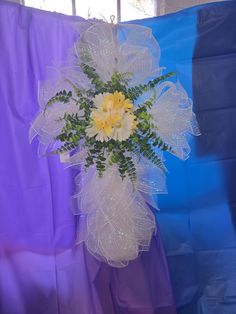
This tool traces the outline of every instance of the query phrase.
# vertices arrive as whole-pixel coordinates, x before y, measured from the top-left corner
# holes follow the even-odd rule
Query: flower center
[[[94,102],[97,108],[93,110],[91,114],[92,122],[89,134],[92,136],[97,135],[96,138],[106,141],[113,138],[121,141],[127,139],[133,132],[136,129],[135,116],[133,112],[133,105],[130,99],[125,98],[124,94],[120,92],[113,92],[115,93],[100,94],[95,97]]]

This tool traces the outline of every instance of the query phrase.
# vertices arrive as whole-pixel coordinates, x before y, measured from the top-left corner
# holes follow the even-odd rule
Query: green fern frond
[[[46,111],[47,107],[57,102],[66,103],[68,103],[70,100],[72,96],[72,92],[71,91],[67,92],[68,91],[65,90],[61,91],[57,93],[56,94],[56,95],[49,99],[47,103],[46,104],[45,109]]]
[[[159,77],[149,81],[147,84],[141,84],[134,87],[129,88],[127,92],[128,99],[129,98],[133,100],[133,101],[136,100],[143,94],[154,88],[154,87],[162,81],[166,80],[168,78],[172,77],[177,73],[173,72],[169,72],[169,73],[163,75]]]

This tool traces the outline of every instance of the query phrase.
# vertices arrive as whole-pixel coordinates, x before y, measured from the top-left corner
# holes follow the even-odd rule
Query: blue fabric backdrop
[[[162,53],[161,64],[178,73],[178,78],[192,96],[194,108],[201,128],[202,136],[192,142],[193,153],[188,161],[184,163],[172,157],[166,157],[169,171],[168,182],[169,195],[159,197],[161,212],[157,215],[166,248],[174,291],[175,298],[180,314],[236,314],[236,239],[235,235],[236,217],[236,187],[235,183],[236,175],[236,1],[227,1],[196,7],[158,18],[132,22],[151,27],[161,47]]]

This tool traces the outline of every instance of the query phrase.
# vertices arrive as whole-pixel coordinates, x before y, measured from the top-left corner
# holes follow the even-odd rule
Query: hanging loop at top
[[[115,15],[111,15],[110,18],[110,23],[113,24],[114,24],[115,19]]]

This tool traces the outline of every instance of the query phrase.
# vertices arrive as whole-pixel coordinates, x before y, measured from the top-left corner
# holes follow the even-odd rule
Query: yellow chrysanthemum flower
[[[94,97],[94,103],[96,108],[92,111],[91,116],[92,121],[91,125],[87,130],[87,135],[91,137],[96,135],[96,139],[100,141],[107,141],[111,139],[122,141],[128,139],[133,132],[136,128],[136,123],[135,116],[133,112],[133,105],[130,99],[126,99],[124,94],[120,92],[115,92],[113,93],[100,94]]]

